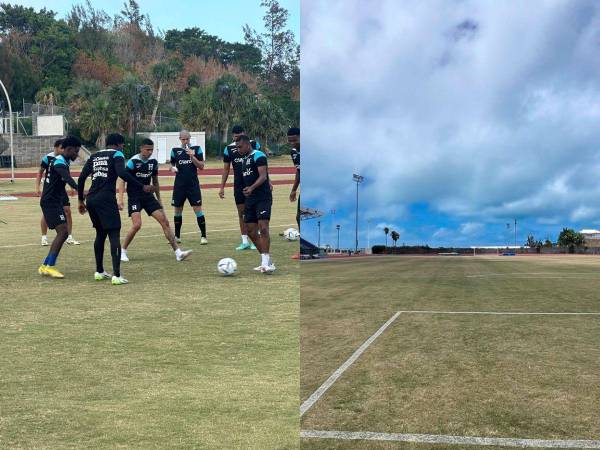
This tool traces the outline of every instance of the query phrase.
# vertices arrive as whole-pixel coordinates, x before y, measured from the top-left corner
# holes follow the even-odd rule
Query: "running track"
[[[281,167],[277,166],[268,168],[269,173],[274,175],[281,174],[295,174],[296,169],[293,167]],[[216,169],[212,168],[198,171],[200,175],[208,176],[221,175],[222,173],[222,169]],[[37,170],[32,172],[23,172],[15,173],[15,178],[28,179],[35,179],[37,175]],[[174,174],[167,169],[162,169],[157,173],[161,176],[174,176]],[[10,179],[11,177],[9,171],[2,171],[0,174],[0,179],[5,178]],[[80,171],[71,171],[71,177],[79,177]],[[230,174],[231,177],[233,171]]]

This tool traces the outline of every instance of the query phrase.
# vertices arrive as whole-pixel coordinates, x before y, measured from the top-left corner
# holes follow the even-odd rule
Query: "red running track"
[[[278,166],[274,167],[269,167],[269,173],[274,175],[285,174],[295,174],[295,167],[285,167]],[[199,175],[211,176],[212,175],[222,175],[222,169],[204,169],[199,171],[198,170]],[[20,172],[15,174],[15,178],[22,178],[35,179],[37,175],[37,172]],[[174,174],[167,169],[159,170],[159,176],[174,176]],[[2,171],[0,174],[0,178],[10,178],[10,171]],[[71,177],[78,177],[81,171],[71,171]],[[230,172],[230,176],[232,176],[232,172]]]
[[[38,197],[34,192],[28,192],[26,193],[11,193],[5,195],[11,195],[17,197]],[[208,183],[204,184],[200,184],[202,189],[215,189],[220,187],[220,183]],[[276,185],[293,184],[294,180],[271,180],[272,185]],[[160,189],[162,191],[172,191],[174,186],[170,185],[168,186],[161,186]],[[233,183],[227,183],[225,187],[233,187]],[[70,196],[70,188],[66,191]]]

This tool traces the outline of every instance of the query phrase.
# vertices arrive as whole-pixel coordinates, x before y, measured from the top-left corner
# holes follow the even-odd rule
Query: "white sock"
[[[242,244],[247,245],[248,243],[248,236],[246,235],[241,235],[242,240]]]
[[[42,234],[42,239],[47,239],[47,235],[45,233],[43,236]]]
[[[70,233],[68,236],[68,239],[73,239],[73,237]]]
[[[127,250],[128,249],[122,248],[121,247],[121,252],[122,254],[126,254]]]
[[[269,265],[269,254],[261,254],[261,266],[263,266],[265,267]]]
[[[175,251],[175,255],[178,256],[180,256],[182,252],[183,251],[179,248],[178,247]]]

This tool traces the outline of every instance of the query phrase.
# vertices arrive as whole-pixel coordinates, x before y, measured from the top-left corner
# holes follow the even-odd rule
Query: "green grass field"
[[[559,440],[600,440],[600,346],[600,315],[526,315],[436,314],[431,311],[457,312],[600,312],[600,259],[593,257],[495,257],[387,257],[302,263],[301,314],[301,402],[305,401],[364,342],[398,311],[430,311],[426,313],[404,312],[371,344],[302,417],[302,430],[392,433]],[[475,448],[479,446],[312,438],[304,438],[300,447],[304,449],[384,449]]]
[[[39,277],[36,270],[49,248],[39,246],[39,201],[33,197],[0,203],[0,251],[2,300],[0,304],[0,448],[211,448],[290,449],[298,447],[298,378],[299,266],[290,256],[297,251],[297,244],[284,241],[277,233],[294,224],[296,206],[288,201],[289,186],[275,186],[272,223],[272,251],[277,270],[271,277],[251,270],[260,261],[257,252],[235,252],[240,236],[231,192],[226,200],[217,199],[217,189],[203,190],[209,245],[200,247],[195,218],[190,207],[184,208],[183,247],[195,250],[189,261],[177,264],[158,224],[144,215],[144,226],[128,250],[131,262],[122,264],[122,273],[131,283],[122,287],[94,281],[93,234],[89,218],[75,213],[74,234],[82,246],[65,246],[56,266],[66,274],[64,281]],[[215,269],[218,259],[229,256],[237,260],[239,273],[233,277],[221,277]],[[130,223],[123,212],[122,239]],[[108,247],[104,258],[107,271],[111,268]],[[172,223],[172,208],[167,205],[166,212]],[[163,192],[163,198],[170,199],[170,192]]]

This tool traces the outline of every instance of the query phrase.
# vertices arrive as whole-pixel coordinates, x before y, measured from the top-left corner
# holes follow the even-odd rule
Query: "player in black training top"
[[[112,284],[119,285],[129,283],[120,273],[120,234],[121,222],[116,197],[116,182],[118,177],[122,178],[147,192],[152,192],[154,188],[149,185],[144,185],[125,170],[125,158],[122,152],[125,140],[121,134],[110,134],[106,140],[107,149],[99,151],[92,155],[83,168],[78,181],[79,212],[82,214],[89,213],[93,226],[96,230],[96,238],[94,244],[94,249],[96,264],[96,272],[94,276],[96,280],[112,279],[110,275],[104,271],[103,264],[104,247],[107,236],[109,237],[113,269]],[[91,175],[92,183],[86,197],[84,197],[85,180]]]
[[[219,195],[222,200],[225,196],[225,185],[229,176],[231,167],[233,167],[234,179],[234,198],[237,209],[242,241],[236,250],[256,249],[255,245],[249,242],[245,223],[243,218],[245,199],[243,192],[244,185],[243,180],[243,162],[244,158],[239,152],[237,148],[237,144],[239,137],[246,134],[242,126],[236,124],[232,129],[232,134],[233,142],[224,148],[223,155],[224,169],[222,175],[221,185]],[[254,140],[250,140],[251,150],[261,150],[260,144]]]
[[[244,167],[243,174],[244,187],[243,192],[246,197],[244,213],[244,218],[250,239],[254,242],[261,256],[261,264],[254,269],[266,273],[271,273],[276,270],[270,256],[270,244],[269,225],[272,202],[272,194],[268,176],[267,157],[262,151],[251,149],[250,140],[247,136],[240,136],[237,145],[239,151],[244,157]]]
[[[50,165],[55,158],[62,153],[62,146],[61,148],[62,139],[60,139],[55,141],[53,151],[47,154],[42,158],[35,182],[35,191],[37,196],[41,196],[41,182],[45,177],[45,175]],[[65,195],[63,201],[64,209],[68,227],[68,232],[69,234],[66,241],[67,244],[79,245],[81,244],[72,237],[72,219],[69,196],[67,195],[65,190]],[[48,227],[42,214],[40,225],[42,235],[41,238],[41,246],[49,246],[47,235]]]
[[[177,242],[181,242],[182,212],[186,199],[188,200],[194,211],[197,218],[197,223],[201,233],[200,245],[204,245],[208,243],[206,236],[206,222],[204,214],[202,210],[202,200],[200,186],[198,178],[197,169],[204,169],[204,155],[201,146],[190,146],[191,134],[186,130],[182,130],[178,135],[183,147],[177,147],[172,149],[170,159],[172,172],[176,173],[172,199],[172,205],[174,209],[175,237]]]
[[[300,184],[300,128],[293,127],[289,129],[287,134],[288,138],[288,144],[290,144],[292,148],[290,153],[292,161],[296,169],[294,183],[289,197],[291,202],[296,201],[297,194],[297,190]],[[299,229],[300,227],[300,199],[298,196],[297,207],[297,212],[296,219]]]
[[[69,170],[70,162],[76,159],[81,145],[77,138],[67,136],[62,143],[63,152],[51,161],[46,172],[43,191],[41,196],[40,203],[45,221],[48,227],[55,230],[57,234],[43,263],[37,270],[40,275],[49,276],[53,278],[64,278],[64,275],[55,268],[56,261],[61,249],[69,234],[64,208],[65,184],[69,184],[71,188],[77,189],[77,184],[70,175]]]
[[[177,244],[162,206],[160,196],[160,188],[158,178],[158,161],[152,157],[154,146],[153,141],[147,138],[142,140],[139,153],[133,156],[126,164],[126,170],[143,184],[154,186],[156,196],[152,193],[145,193],[139,186],[119,180],[119,197],[118,206],[121,211],[124,207],[123,198],[126,184],[128,199],[128,213],[132,220],[132,226],[127,234],[121,249],[121,261],[128,262],[127,249],[142,225],[141,212],[145,211],[147,215],[152,217],[160,224],[167,239],[175,253],[176,261],[182,261],[187,258],[192,250],[182,251]]]

